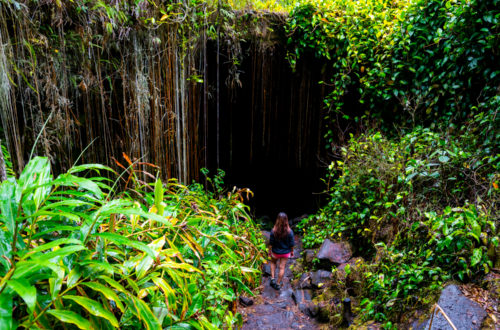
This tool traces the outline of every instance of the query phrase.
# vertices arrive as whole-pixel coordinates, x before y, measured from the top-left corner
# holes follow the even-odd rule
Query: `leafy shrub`
[[[378,132],[352,137],[347,146],[341,148],[341,159],[330,164],[328,203],[316,213],[299,224],[304,231],[304,244],[308,247],[318,246],[325,238],[330,237],[350,240],[356,248],[355,253],[369,259],[363,270],[364,278],[356,292],[364,320],[371,319],[385,322],[388,327],[401,321],[406,312],[432,302],[436,291],[440,289],[443,283],[450,280],[463,281],[473,280],[490,271],[494,255],[490,253],[498,244],[498,154],[494,139],[498,137],[498,100],[491,100],[487,106],[472,110],[466,123],[459,128],[451,127],[441,131],[418,127],[396,139],[388,139]],[[341,287],[347,288],[347,283],[337,283]]]
[[[383,137],[379,132],[372,135],[363,135],[358,138],[352,138],[348,146],[341,149],[343,159],[332,163],[329,167],[331,171],[330,178],[334,180],[329,190],[329,200],[327,205],[319,211],[318,215],[311,216],[301,223],[300,228],[308,228],[304,233],[304,243],[307,248],[321,243],[327,237],[340,237],[357,242],[358,253],[368,255],[374,252],[373,243],[394,219],[400,216],[404,211],[402,201],[407,193],[401,188],[405,185],[401,177],[401,172],[404,166],[404,154],[399,146]]]
[[[409,231],[402,232],[392,246],[388,247],[384,243],[379,243],[379,254],[380,258],[365,275],[367,295],[361,302],[364,318],[382,321],[398,317],[408,311],[432,302],[433,296],[426,295],[442,288],[442,284],[450,279],[459,280],[473,279],[482,273],[488,273],[492,263],[487,254],[488,246],[498,246],[497,230],[492,216],[473,206],[451,208],[447,206],[439,216],[434,212],[427,214],[424,221],[414,223]]]
[[[482,105],[498,94],[497,88],[500,82],[500,63],[498,56],[499,40],[495,37],[500,32],[499,0],[445,1],[435,0],[401,1],[371,0],[367,1],[328,1],[321,4],[300,4],[290,14],[285,29],[288,34],[288,57],[292,67],[306,53],[311,53],[328,61],[333,73],[327,84],[334,88],[324,102],[331,112],[327,117],[330,121],[327,137],[329,145],[334,145],[334,123],[368,115],[372,118],[384,118],[383,124],[390,131],[393,122],[401,120],[412,125],[423,122],[430,124],[436,119],[449,122],[465,121],[471,108]],[[356,105],[346,108],[344,104],[348,98],[354,98]]]
[[[143,197],[141,203],[124,195],[111,199],[112,189],[104,177],[91,175],[111,169],[100,165],[73,166],[68,172],[52,179],[48,159],[38,157],[29,162],[18,179],[11,178],[0,184],[0,249],[4,258],[0,259],[0,328],[58,327],[67,322],[82,328],[138,328],[157,329],[165,327],[189,327],[213,329],[223,327],[232,327],[241,322],[241,316],[236,314],[234,301],[241,290],[251,293],[249,287],[258,283],[262,243],[241,199],[240,193],[236,191],[217,199],[197,186],[185,187],[172,180],[165,187],[159,179],[151,188],[133,192]]]

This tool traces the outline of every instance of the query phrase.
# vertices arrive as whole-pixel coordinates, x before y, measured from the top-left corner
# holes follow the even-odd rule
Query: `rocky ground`
[[[320,329],[319,325],[315,320],[304,314],[298,309],[304,297],[296,296],[298,291],[293,289],[291,284],[293,277],[290,267],[300,256],[302,249],[301,237],[295,236],[296,244],[294,257],[288,260],[282,288],[278,291],[270,287],[270,268],[267,263],[264,268],[260,290],[261,294],[258,297],[252,298],[253,304],[247,307],[242,306],[246,300],[240,301],[240,305],[239,312],[243,315],[244,321],[243,329],[251,330],[258,329],[272,330],[277,329]]]
[[[323,294],[334,288],[339,280],[345,279],[345,269],[348,265],[352,272],[363,260],[358,257],[353,257],[350,245],[346,242],[333,242],[326,239],[318,250],[302,250],[301,236],[295,235],[296,244],[294,257],[288,260],[282,288],[278,291],[270,287],[270,264],[264,265],[261,285],[258,289],[260,295],[250,298],[240,297],[240,306],[238,311],[243,315],[244,323],[242,329],[331,329],[331,315],[342,315],[333,323],[341,324],[341,328],[347,328],[357,317],[350,312],[350,298],[342,299]],[[440,298],[432,310],[416,312],[415,318],[403,328],[423,330],[453,329],[452,324],[458,329],[499,329],[498,291],[500,275],[495,270],[485,278],[487,291],[473,284],[461,285],[450,284],[443,288]],[[311,265],[314,259],[316,263],[316,270],[293,275],[290,267],[295,265],[296,272],[301,270],[304,264]],[[357,322],[350,328],[381,329],[381,324],[370,322],[361,325]],[[263,232],[264,237],[268,239],[270,232]],[[330,272],[336,268],[337,272]]]

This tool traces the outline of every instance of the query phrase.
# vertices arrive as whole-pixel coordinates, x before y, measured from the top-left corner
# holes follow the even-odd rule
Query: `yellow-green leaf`
[[[101,304],[96,301],[86,297],[80,296],[67,295],[62,297],[64,298],[62,299],[71,300],[80,305],[93,315],[104,318],[110,322],[114,327],[119,327],[119,323],[113,314],[109,311],[104,308]]]
[[[90,322],[89,322],[77,313],[71,311],[57,310],[48,310],[47,313],[54,316],[62,322],[75,324],[78,328],[85,330],[92,329]]]
[[[124,312],[124,307],[120,299],[116,293],[111,289],[100,283],[96,282],[87,282],[85,283],[81,283],[81,285],[84,285],[90,288],[103,294],[107,299],[112,300],[115,302],[117,307],[119,308],[121,312]]]

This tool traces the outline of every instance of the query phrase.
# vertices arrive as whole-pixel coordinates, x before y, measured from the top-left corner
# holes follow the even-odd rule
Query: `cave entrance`
[[[324,110],[323,99],[328,91],[326,86],[317,83],[325,78],[328,74],[321,62],[313,58],[305,59],[298,64],[294,73],[286,60],[284,50],[278,47],[262,50],[248,45],[245,49],[245,55],[236,72],[230,60],[222,54],[220,59],[219,96],[219,106],[217,112],[217,96],[214,92],[208,102],[208,116],[207,135],[209,140],[207,153],[209,169],[222,168],[226,173],[225,183],[232,187],[248,187],[256,194],[249,204],[256,217],[267,216],[273,221],[279,211],[285,211],[291,219],[317,210],[321,197],[319,193],[326,189],[322,180],[326,166],[326,157],[324,135]],[[216,86],[217,67],[213,64],[208,70],[209,86]],[[209,51],[213,58],[207,63],[216,63],[216,51]]]

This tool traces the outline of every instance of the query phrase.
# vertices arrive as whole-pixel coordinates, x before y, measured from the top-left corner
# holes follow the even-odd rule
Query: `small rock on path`
[[[289,329],[320,329],[319,325],[312,319],[300,312],[293,299],[293,290],[291,286],[291,281],[293,277],[290,267],[300,255],[302,248],[301,238],[296,235],[295,240],[294,257],[288,259],[282,287],[279,291],[270,287],[270,277],[264,271],[261,283],[261,295],[256,298],[254,305],[247,307],[239,307],[239,312],[243,315],[244,321],[242,329],[247,330],[261,329],[266,330]]]

